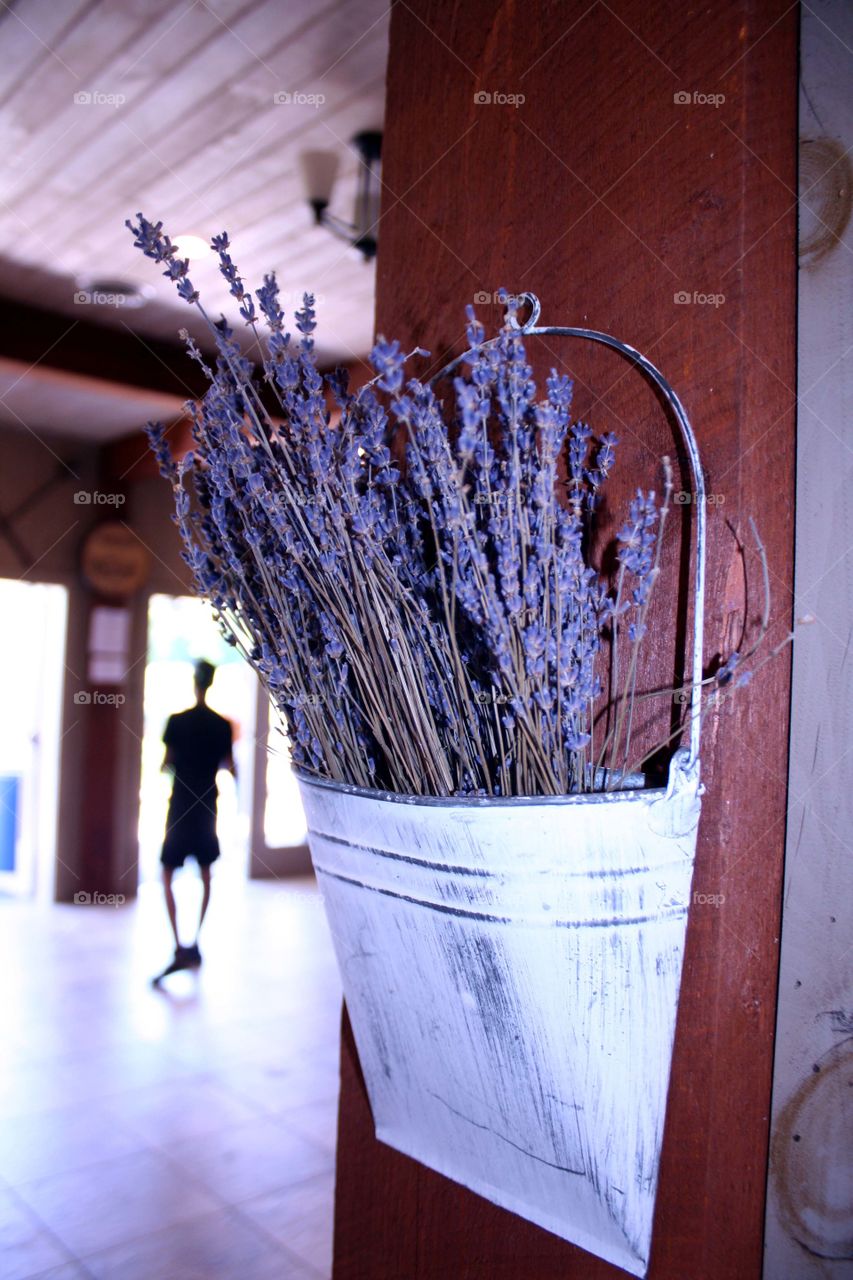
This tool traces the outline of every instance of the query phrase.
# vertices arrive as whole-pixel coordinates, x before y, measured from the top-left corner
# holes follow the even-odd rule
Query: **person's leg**
[[[170,923],[175,941],[175,955],[173,960],[162,972],[152,979],[152,983],[156,988],[166,976],[177,971],[193,967],[192,960],[192,948],[186,948],[181,946],[178,933],[176,904],[172,888],[172,879],[175,868],[164,863],[162,873],[165,901]]]
[[[197,932],[195,941],[187,950],[190,960],[190,967],[197,968],[203,963],[198,943],[199,934],[209,905],[211,884],[211,868],[209,864],[199,862],[199,868],[202,884],[202,898]]]
[[[203,890],[198,929],[196,937],[196,943],[209,905],[211,888],[211,865],[201,865],[200,868]]]
[[[175,941],[176,949],[180,950],[180,945],[177,924],[176,904],[172,888],[173,867],[163,865],[162,876],[166,907]]]

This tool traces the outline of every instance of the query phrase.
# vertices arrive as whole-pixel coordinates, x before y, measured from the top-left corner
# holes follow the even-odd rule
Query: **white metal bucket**
[[[698,770],[684,751],[676,753],[667,789],[536,799],[445,800],[403,797],[300,778],[312,855],[325,903],[378,1138],[480,1194],[638,1276],[646,1274],[699,814]]]

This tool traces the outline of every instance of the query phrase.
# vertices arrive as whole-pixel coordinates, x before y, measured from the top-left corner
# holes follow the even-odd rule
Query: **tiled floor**
[[[173,975],[158,992],[147,981],[169,958],[169,937],[158,886],[145,886],[137,903],[122,907],[39,906],[0,898],[0,969],[3,975],[2,1059],[0,1063],[0,1275],[5,1280],[319,1280],[330,1277],[340,990],[329,936],[313,881],[248,884],[222,879],[216,883],[202,938],[202,973]],[[187,921],[197,906],[197,884],[189,871],[175,887]]]

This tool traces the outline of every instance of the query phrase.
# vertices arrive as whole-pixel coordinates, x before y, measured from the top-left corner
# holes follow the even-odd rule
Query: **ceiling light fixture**
[[[179,258],[195,262],[206,259],[212,251],[209,242],[203,237],[193,234],[185,234],[174,237],[173,242],[177,249]]]
[[[353,222],[347,223],[328,211],[339,166],[339,157],[333,152],[317,150],[303,152],[300,159],[307,198],[314,215],[315,224],[324,226],[338,238],[352,245],[361,255],[364,261],[369,262],[375,258],[377,250],[376,229],[379,217],[381,148],[382,134],[378,131],[362,131],[352,139],[352,144],[358,153],[360,164]]]

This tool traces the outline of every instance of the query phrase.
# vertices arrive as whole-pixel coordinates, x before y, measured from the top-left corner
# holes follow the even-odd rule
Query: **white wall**
[[[853,412],[853,165],[845,150],[853,146],[853,11],[850,0],[812,0],[802,7],[800,135],[800,231],[797,489],[795,583],[797,614],[814,613],[817,623],[801,632],[795,645],[789,776],[790,790],[764,1280],[836,1280],[853,1275],[853,834]]]

